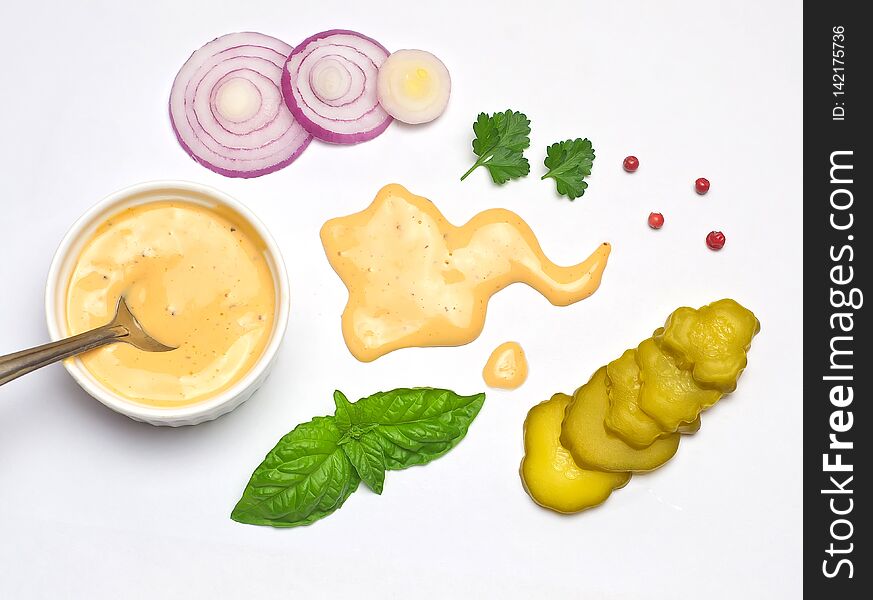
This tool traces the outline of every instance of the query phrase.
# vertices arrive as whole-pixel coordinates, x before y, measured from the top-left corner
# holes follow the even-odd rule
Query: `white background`
[[[289,2],[149,1],[145,2],[3,2],[0,174],[0,354],[45,341],[42,289],[53,251],[70,224],[89,206],[114,189],[145,180],[179,177],[216,186],[246,203],[268,224],[286,256],[293,294],[290,325],[277,370],[252,401],[214,423],[174,430],[135,423],[90,399],[58,365],[0,388],[0,598],[311,598],[796,598],[800,596],[801,530],[801,3],[771,0],[572,2]],[[188,160],[170,132],[166,104],[173,77],[190,52],[220,33],[260,30],[293,43],[315,32],[336,27],[360,30],[392,49],[423,48],[439,54],[452,72],[453,93],[447,113],[430,127],[393,126],[377,140],[352,148],[313,143],[297,162],[281,172],[250,181],[225,179]],[[577,263],[605,239],[615,246],[601,288],[592,298],[558,309],[527,287],[514,286],[493,298],[482,337],[463,348],[401,350],[367,365],[356,361],[343,345],[339,323],[345,291],[323,255],[317,232],[325,219],[360,210],[390,181],[430,198],[457,224],[488,207],[509,207],[527,220],[554,261]],[[601,508],[567,518],[538,508],[523,492],[517,473],[527,408],[557,391],[571,392],[596,369],[645,337],[678,305],[697,306],[727,295],[756,311],[763,325],[737,392],[705,415],[700,435],[684,439],[676,458],[654,474],[636,477]],[[332,411],[331,392],[337,387],[353,398],[400,386],[442,386],[469,393],[485,390],[479,371],[493,347],[509,338],[522,342],[532,366],[529,381],[516,392],[491,391],[466,440],[447,456],[425,467],[389,473],[381,498],[362,488],[335,514],[311,527],[283,530],[240,525],[227,518],[251,471],[281,435],[303,420]],[[522,109],[532,119],[531,177],[497,188],[481,169],[461,184],[458,179],[472,161],[470,125],[479,111]],[[597,154],[589,191],[574,203],[555,196],[551,181],[539,181],[546,144],[576,136],[592,138]],[[707,251],[703,238],[711,229],[723,229],[729,242],[721,253]],[[667,225],[657,233],[646,227],[651,210],[663,211]],[[625,154],[638,155],[641,170],[630,176],[620,168]],[[713,182],[708,196],[696,196],[692,182],[701,175]]]

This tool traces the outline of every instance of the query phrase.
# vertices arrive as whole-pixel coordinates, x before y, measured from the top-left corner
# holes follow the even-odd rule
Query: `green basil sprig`
[[[445,454],[461,441],[485,400],[484,394],[461,396],[448,390],[428,388],[401,388],[386,392],[380,392],[352,404],[339,390],[334,395],[336,410],[334,416],[316,418],[300,425],[282,438],[256,469],[231,515],[232,519],[242,523],[280,527],[307,525],[336,511],[357,488],[361,480],[377,494],[382,494],[386,470],[398,470],[427,463]]]

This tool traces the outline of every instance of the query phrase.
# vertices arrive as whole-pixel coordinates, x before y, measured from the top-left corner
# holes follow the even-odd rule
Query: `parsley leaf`
[[[530,121],[525,114],[507,109],[504,113],[498,112],[491,116],[481,112],[472,127],[476,137],[472,143],[473,152],[479,157],[471,168],[461,178],[461,182],[480,165],[486,167],[495,183],[502,184],[509,180],[525,176],[530,172],[529,161],[523,155],[523,151],[529,147]]]
[[[567,140],[550,145],[547,149],[547,156],[544,161],[544,165],[550,170],[541,179],[551,178],[555,180],[558,193],[567,197],[572,200],[583,195],[588,186],[583,178],[590,176],[595,155],[591,140],[578,138],[574,140]]]

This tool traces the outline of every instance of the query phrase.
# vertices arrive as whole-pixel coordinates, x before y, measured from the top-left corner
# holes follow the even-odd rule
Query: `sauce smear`
[[[227,210],[181,201],[158,201],[126,209],[100,225],[82,250],[72,274],[67,291],[67,322],[72,335],[103,325],[112,319],[117,301],[122,294],[144,329],[158,340],[177,349],[166,353],[148,353],[123,343],[111,344],[79,356],[84,366],[103,386],[135,402],[156,407],[184,406],[212,397],[243,378],[259,359],[271,336],[275,307],[275,286],[261,238]]]
[[[527,378],[528,372],[528,365],[525,354],[521,346],[517,342],[511,341],[499,345],[491,354],[483,370],[483,378],[488,387],[506,389],[515,389],[521,386]]]
[[[591,296],[598,287],[611,249],[608,243],[601,244],[584,262],[568,267],[557,266],[545,256],[532,230],[517,214],[501,208],[481,212],[460,228],[450,224],[430,200],[414,195],[400,185],[390,184],[381,189],[372,204],[362,212],[330,220],[322,227],[321,238],[329,262],[348,288],[349,298],[342,317],[342,329],[346,345],[357,359],[368,362],[399,348],[462,345],[472,341],[482,332],[489,297],[512,283],[523,282],[537,290],[554,305],[565,306]]]

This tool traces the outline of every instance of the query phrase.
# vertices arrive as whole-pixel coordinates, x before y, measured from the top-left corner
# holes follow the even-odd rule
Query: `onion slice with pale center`
[[[390,54],[381,44],[359,33],[345,30],[330,30],[311,36],[299,44],[289,55],[282,73],[282,91],[286,104],[297,121],[313,136],[327,142],[352,144],[369,140],[379,135],[390,125],[392,119],[377,101],[377,77],[379,68]]]
[[[285,60],[294,48],[278,39],[258,33],[246,32],[224,35],[208,43],[193,53],[178,73],[172,87],[169,108],[172,126],[180,144],[195,161],[220,174],[230,177],[252,178],[278,170],[292,162],[307,147],[312,137],[295,119],[284,103],[279,85]]]
[[[451,79],[447,69],[440,59],[428,52],[420,50],[400,50],[393,53],[380,67],[377,80],[377,89],[379,102],[390,115],[399,121],[410,124],[426,123],[434,120],[444,112],[448,103],[451,89]]]

